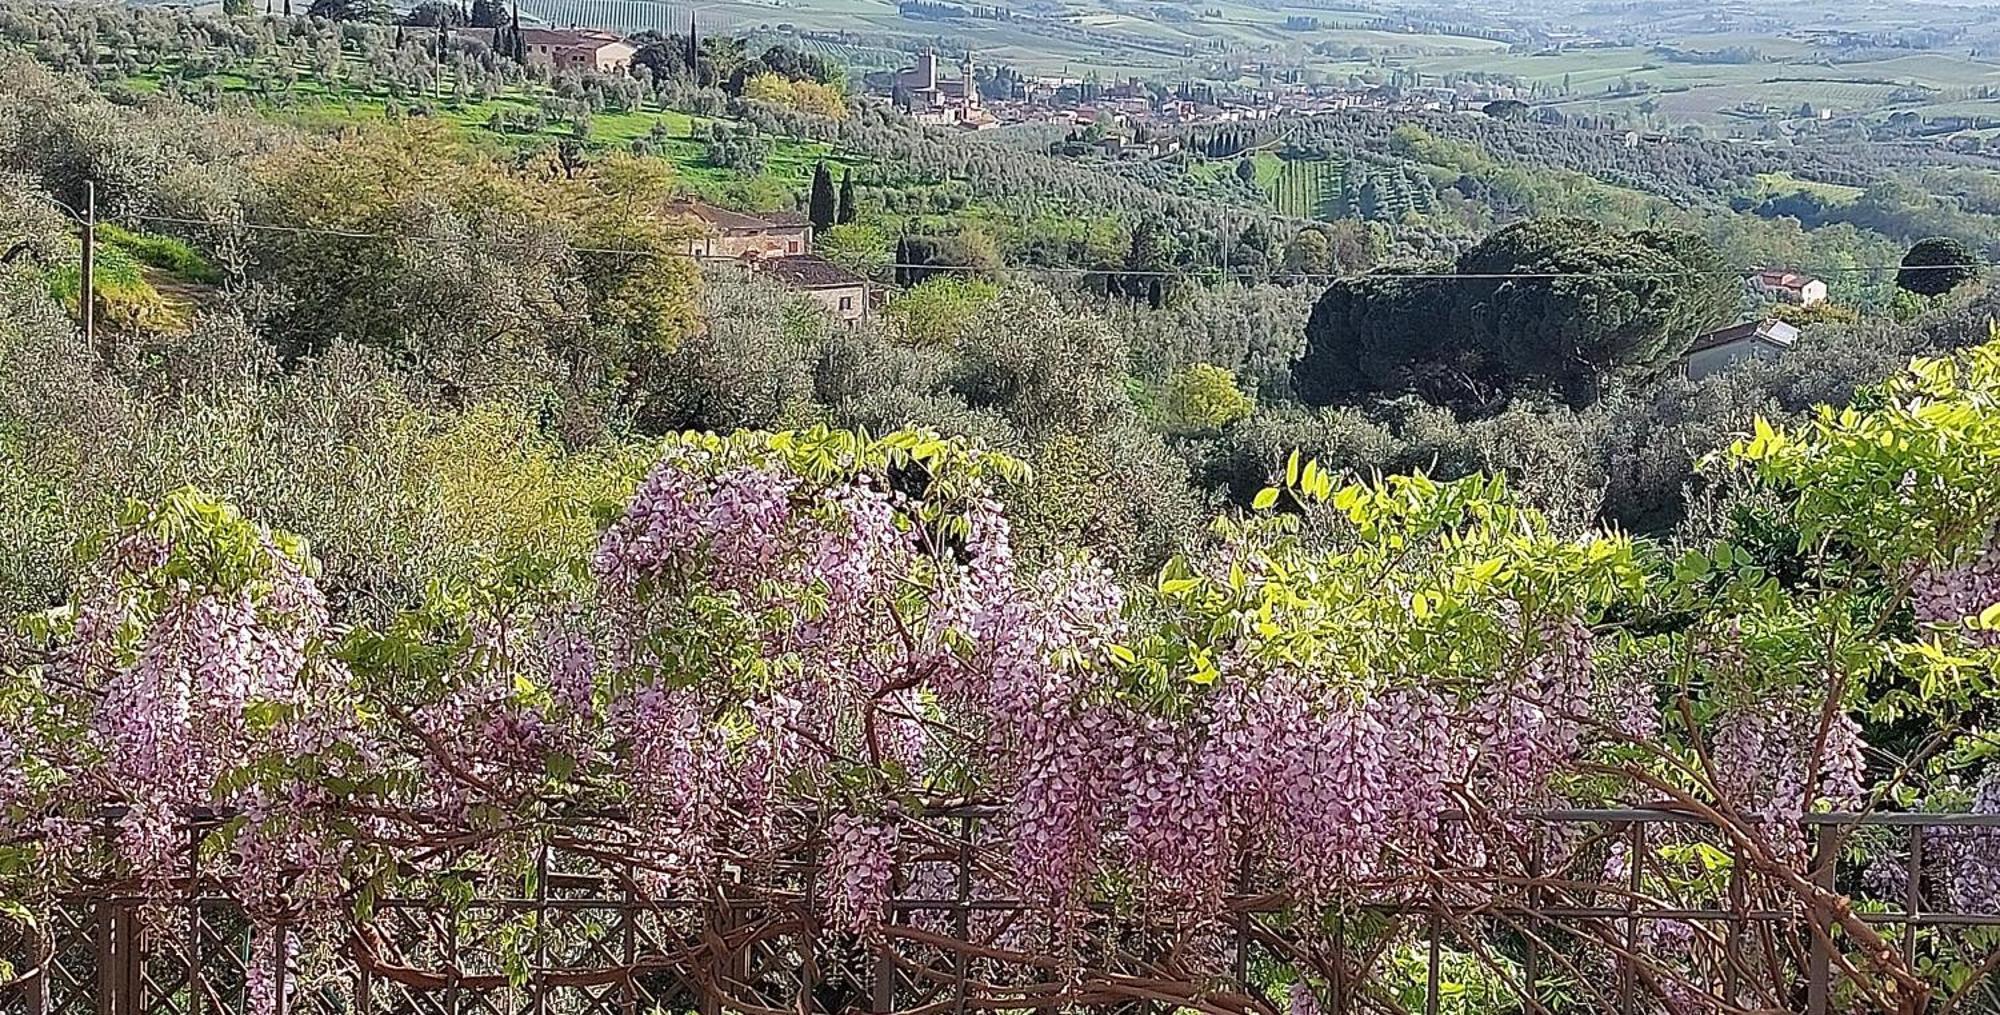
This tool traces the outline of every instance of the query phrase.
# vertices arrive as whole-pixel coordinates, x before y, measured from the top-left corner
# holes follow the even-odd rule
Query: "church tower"
[[[975,82],[973,53],[968,49],[961,66],[963,98],[966,109],[974,109],[979,107],[980,99]]]

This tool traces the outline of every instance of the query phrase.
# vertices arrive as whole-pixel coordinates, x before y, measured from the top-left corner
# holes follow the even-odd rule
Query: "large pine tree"
[[[838,224],[845,224],[854,221],[858,212],[852,171],[851,167],[844,171],[842,182],[839,191],[837,209],[835,219]]]
[[[809,206],[809,217],[816,230],[823,230],[834,224],[837,215],[836,196],[831,176],[822,161],[816,167],[811,188]]]

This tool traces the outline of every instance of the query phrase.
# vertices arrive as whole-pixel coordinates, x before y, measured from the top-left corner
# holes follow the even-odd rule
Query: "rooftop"
[[[1746,340],[1762,341],[1780,348],[1789,348],[1797,339],[1799,332],[1794,325],[1774,319],[1748,321],[1712,332],[1699,337],[1687,351],[1689,355]]]
[[[818,256],[810,254],[767,258],[758,261],[758,268],[790,286],[809,289],[857,286],[864,283],[862,278]]]
[[[524,40],[527,44],[576,48],[600,48],[606,45],[625,41],[621,36],[607,31],[581,28],[563,29],[523,27],[521,31]]]
[[[775,228],[792,228],[809,224],[808,216],[793,211],[746,213],[722,208],[699,201],[689,200],[675,203],[675,210],[691,215],[717,229],[728,230],[758,231]]]
[[[1777,269],[1766,269],[1758,272],[1754,279],[1761,285],[1768,288],[1800,288],[1814,280],[1808,276],[1787,270]]]

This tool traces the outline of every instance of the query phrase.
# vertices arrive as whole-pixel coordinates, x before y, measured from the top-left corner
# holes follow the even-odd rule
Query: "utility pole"
[[[94,335],[94,261],[95,181],[85,180],[86,196],[83,227],[80,289],[81,299],[81,318],[87,347],[95,352]]]

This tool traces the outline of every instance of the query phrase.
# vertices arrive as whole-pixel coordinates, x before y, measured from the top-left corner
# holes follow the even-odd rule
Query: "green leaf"
[[[1296,487],[1300,481],[1301,456],[1299,450],[1293,449],[1288,458],[1286,468],[1286,486],[1291,487]]]
[[[1981,630],[2000,630],[2000,601],[1985,608],[1978,616],[1977,625]]]
[[[1268,510],[1276,504],[1279,498],[1280,492],[1276,487],[1267,487],[1258,493],[1253,500],[1252,505],[1253,510],[1262,511]]]

